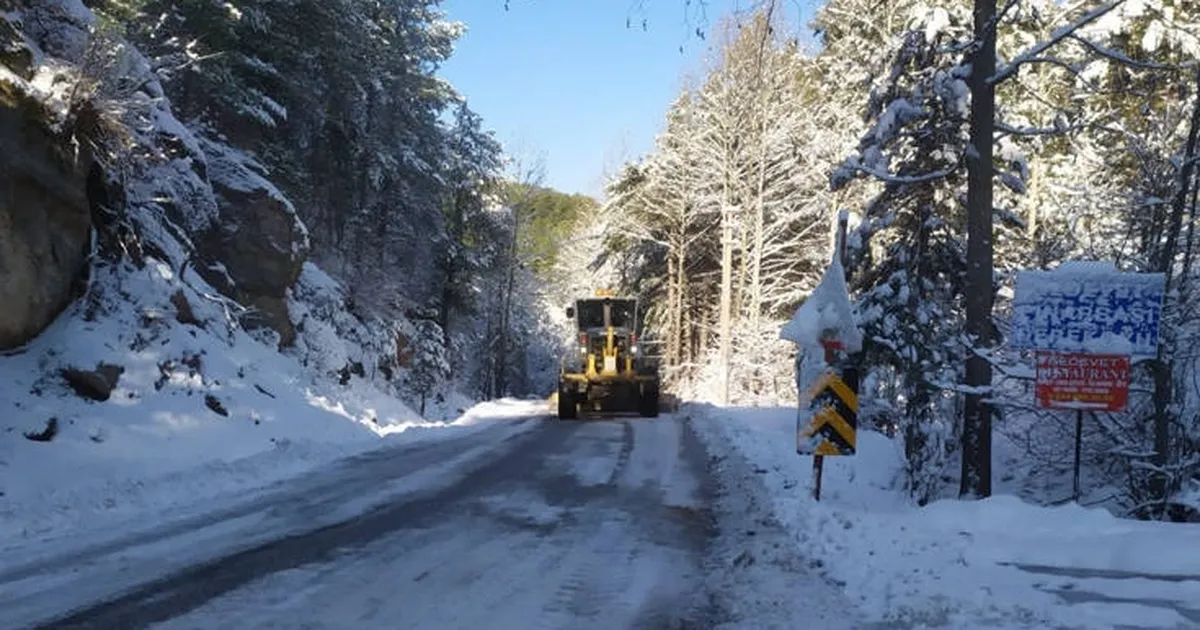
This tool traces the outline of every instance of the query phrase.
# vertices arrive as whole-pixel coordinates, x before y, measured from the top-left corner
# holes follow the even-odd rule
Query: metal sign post
[[[822,485],[824,454],[816,453],[813,458],[813,497],[815,501],[820,501],[821,487]],[[835,361],[835,351],[832,344],[826,344],[824,350],[824,360],[827,365],[833,365]],[[840,240],[843,224],[839,222],[839,238]],[[815,402],[816,397],[812,398]]]
[[[1073,477],[1073,499],[1077,502],[1081,495],[1080,480],[1083,416],[1084,410],[1103,411],[1120,411],[1126,408],[1130,378],[1130,357],[1123,355],[1110,355],[1040,351],[1037,355],[1036,384],[1036,395],[1038,406],[1050,409],[1075,409],[1075,422]]]
[[[1076,409],[1076,417],[1074,455],[1073,484],[1073,501],[1078,502],[1081,495],[1080,481],[1081,459],[1083,413],[1083,409]]]

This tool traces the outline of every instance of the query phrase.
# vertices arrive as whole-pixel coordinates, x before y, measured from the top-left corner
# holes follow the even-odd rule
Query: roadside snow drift
[[[872,431],[860,431],[856,457],[825,457],[822,498],[818,504],[811,499],[811,458],[794,454],[795,409],[728,409],[696,406],[692,410],[714,454],[730,448],[756,466],[781,521],[790,528],[801,551],[828,574],[871,621],[959,628],[1179,628],[1200,626],[1200,530],[1193,526],[1120,520],[1106,511],[1070,505],[1056,508],[1034,507],[1007,495],[972,502],[940,501],[918,509],[893,482],[899,478],[903,455],[900,444]]]

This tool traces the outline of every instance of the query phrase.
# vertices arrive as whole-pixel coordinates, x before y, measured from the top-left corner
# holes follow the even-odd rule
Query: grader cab
[[[575,419],[581,411],[622,412],[636,412],[645,417],[657,417],[659,408],[659,377],[656,362],[639,346],[640,320],[637,299],[620,298],[601,290],[595,298],[580,299],[567,309],[567,316],[572,320],[576,334],[572,349],[563,359],[557,393],[558,418]]]

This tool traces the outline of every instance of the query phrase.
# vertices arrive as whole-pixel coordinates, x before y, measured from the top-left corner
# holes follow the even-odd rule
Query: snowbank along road
[[[0,569],[0,619],[0,625],[88,628],[304,627],[309,628],[713,628],[710,600],[704,589],[704,562],[714,528],[704,450],[685,422],[666,415],[656,420],[633,419],[562,423],[545,419],[515,421],[453,440],[382,450],[352,459],[288,489],[192,522],[163,525],[161,529],[35,566]],[[150,558],[184,554],[181,546],[221,551],[175,568],[148,564]],[[142,581],[121,586],[118,576],[132,574]],[[64,602],[64,588],[84,601]],[[147,581],[147,566],[159,571]]]

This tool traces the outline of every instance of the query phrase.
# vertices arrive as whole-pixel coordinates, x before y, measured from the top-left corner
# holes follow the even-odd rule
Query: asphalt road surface
[[[716,625],[711,594],[706,591],[704,563],[715,533],[707,455],[685,422],[668,417],[566,422],[549,419],[523,420],[523,431],[501,426],[451,440],[374,451],[257,500],[58,560],[60,570],[88,566],[101,579],[78,576],[57,591],[31,579],[56,569],[54,562],[0,570],[0,593],[10,586],[12,610],[35,614],[30,601],[44,603],[69,590],[79,602],[63,601],[58,614],[33,625],[51,628],[465,628],[708,628]],[[140,565],[169,556],[182,564],[139,583]],[[199,562],[185,562],[186,551],[198,552],[209,540],[222,541],[227,551]],[[20,599],[22,582],[33,600]],[[205,538],[198,530],[220,527]]]

